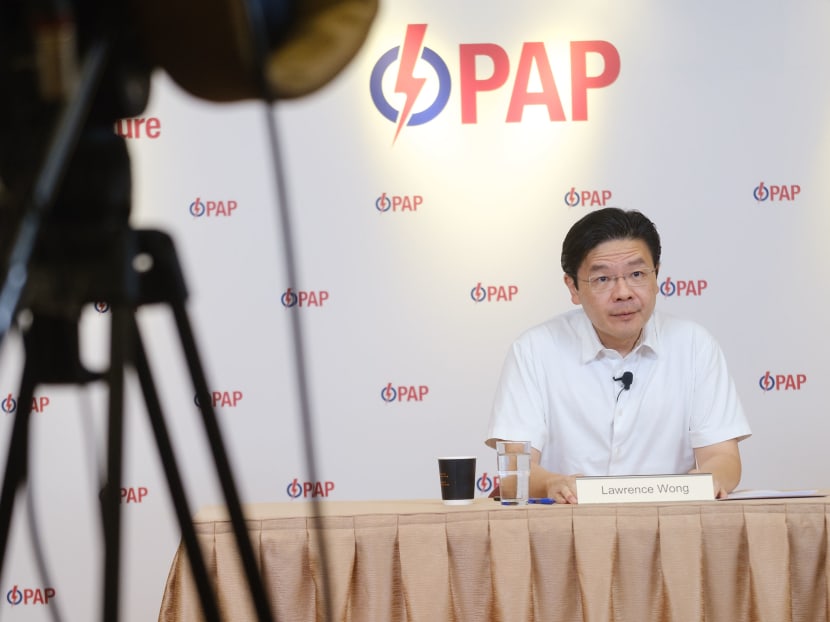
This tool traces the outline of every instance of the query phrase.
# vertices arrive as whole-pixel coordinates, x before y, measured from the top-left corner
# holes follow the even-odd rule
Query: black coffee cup
[[[475,492],[476,457],[470,456],[460,456],[456,457],[438,457],[442,501],[446,505],[466,505],[473,503]]]

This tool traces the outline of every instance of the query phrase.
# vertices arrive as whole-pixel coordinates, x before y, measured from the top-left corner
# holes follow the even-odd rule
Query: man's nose
[[[632,296],[631,288],[624,276],[616,276],[612,290],[615,299],[626,299]]]

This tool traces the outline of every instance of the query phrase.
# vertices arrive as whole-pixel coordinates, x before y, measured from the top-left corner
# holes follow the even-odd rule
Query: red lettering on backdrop
[[[572,120],[577,121],[584,121],[588,119],[587,102],[587,92],[589,88],[602,88],[614,82],[620,73],[620,56],[616,48],[610,42],[597,40],[598,41],[579,41],[571,42]],[[587,59],[588,53],[596,53],[602,56],[604,61],[603,71],[597,76],[587,76]]]
[[[120,119],[115,122],[115,133],[123,138],[134,139],[142,138],[142,132],[148,139],[155,139],[159,137],[161,132],[161,123],[159,119],[155,117],[145,118]]]
[[[528,42],[523,45],[506,120],[508,122],[519,122],[525,105],[546,105],[551,121],[566,121],[564,112],[544,45],[539,42]],[[504,85],[508,79],[510,64],[506,51],[496,44],[481,43],[477,44],[461,44],[459,48],[461,119],[463,124],[477,123],[477,93],[484,91],[493,91]],[[620,71],[620,56],[614,45],[606,41],[572,41],[570,45],[571,59],[572,119],[576,121],[588,120],[587,97],[588,90],[606,87],[616,81]],[[588,54],[598,54],[603,59],[603,70],[597,75],[588,75]],[[479,57],[489,58],[492,63],[492,73],[484,78],[477,77],[477,62]],[[530,72],[535,61],[542,88],[540,92],[528,92]]]
[[[548,57],[542,42],[528,42],[523,45],[506,120],[509,123],[521,122],[524,107],[528,105],[545,105],[548,109],[548,114],[551,121],[562,121],[566,120]],[[536,65],[542,88],[541,92],[528,92],[531,69],[534,61]]]
[[[477,123],[477,92],[482,91],[490,91],[499,88],[506,82],[509,71],[509,62],[506,52],[499,45],[484,43],[478,44],[463,44],[459,45],[461,82],[460,87],[461,111],[461,120],[463,124]],[[493,61],[493,72],[487,79],[480,79],[476,78],[476,60],[478,56],[487,56]]]

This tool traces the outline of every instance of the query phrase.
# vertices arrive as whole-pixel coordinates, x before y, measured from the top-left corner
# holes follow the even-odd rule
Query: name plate
[[[693,501],[715,500],[712,475],[707,473],[698,474],[630,476],[593,476],[576,478],[576,492],[579,503],[603,503]]]

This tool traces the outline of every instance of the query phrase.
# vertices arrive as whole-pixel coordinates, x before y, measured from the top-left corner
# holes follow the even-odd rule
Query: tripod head
[[[106,240],[129,228],[131,201],[130,163],[125,143],[112,129],[116,120],[137,115],[147,106],[152,71],[165,70],[181,87],[197,97],[219,102],[259,99],[265,101],[302,96],[328,83],[356,54],[375,15],[378,0],[128,0],[4,0],[0,5],[0,83],[9,96],[0,99],[0,266],[3,288],[0,298],[0,318],[11,317],[24,306],[32,311],[33,321],[26,334],[28,355],[30,343],[50,350],[35,357],[49,363],[54,381],[83,382],[96,377],[82,368],[78,351],[77,326],[83,304],[106,298],[90,299],[89,283],[95,266],[105,260]],[[75,264],[90,274],[68,277],[64,266]],[[96,50],[103,50],[99,72],[91,70]],[[14,285],[24,273],[28,283],[15,294]],[[78,117],[73,128],[68,113],[74,106]],[[0,322],[0,340],[9,327]]]

